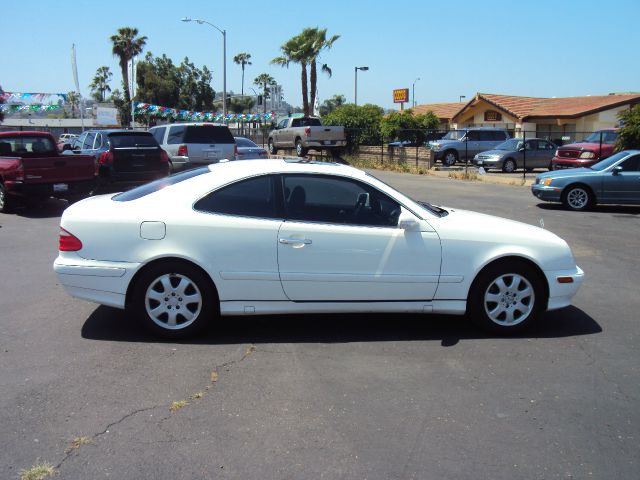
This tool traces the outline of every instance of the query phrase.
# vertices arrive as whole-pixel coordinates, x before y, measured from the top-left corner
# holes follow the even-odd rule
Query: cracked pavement
[[[72,299],[57,284],[51,265],[56,254],[59,216],[64,202],[51,201],[44,209],[0,216],[1,279],[0,312],[0,479],[17,479],[19,471],[45,460],[56,467],[56,478],[178,479],[259,478],[263,479],[334,478],[400,479],[635,478],[640,470],[640,371],[637,276],[640,241],[640,207],[605,207],[586,213],[567,212],[550,205],[539,207],[527,188],[375,171],[376,176],[420,200],[495,214],[537,225],[542,217],[546,228],[567,239],[587,277],[571,308],[547,314],[544,321],[521,338],[489,338],[458,317],[403,315],[324,315],[224,318],[203,338],[179,343],[157,340],[127,320],[121,311]],[[71,442],[84,435],[90,442],[70,450]],[[182,400],[189,404],[171,413],[170,403]]]

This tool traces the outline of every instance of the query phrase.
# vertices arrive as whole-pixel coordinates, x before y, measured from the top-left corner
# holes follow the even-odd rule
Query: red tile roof
[[[458,111],[462,109],[465,105],[464,103],[456,102],[451,102],[449,103],[439,103],[418,105],[412,109],[415,114],[424,114],[431,110],[439,119],[449,120],[453,118]]]

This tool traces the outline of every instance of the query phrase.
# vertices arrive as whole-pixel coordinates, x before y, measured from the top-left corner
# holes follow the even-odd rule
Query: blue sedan
[[[569,209],[579,211],[585,210],[598,204],[621,204],[640,205],[640,150],[627,150],[615,154],[601,161],[590,167],[547,172],[537,176],[535,182],[532,186],[532,192],[538,199],[553,202],[561,202]]]

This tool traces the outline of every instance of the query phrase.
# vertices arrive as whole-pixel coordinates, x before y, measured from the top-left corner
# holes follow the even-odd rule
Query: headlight
[[[587,151],[585,151],[581,153],[578,158],[585,159],[591,159],[596,158],[596,154],[593,152]]]
[[[437,151],[441,148],[441,145],[437,144],[432,144],[431,147],[432,150]]]
[[[545,178],[541,183],[543,184],[541,185],[547,186],[551,184],[552,182],[552,178]]]

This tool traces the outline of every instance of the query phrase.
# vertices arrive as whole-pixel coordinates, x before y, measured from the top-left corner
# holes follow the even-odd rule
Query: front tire
[[[274,144],[273,139],[269,139],[268,142],[268,148],[269,154],[273,155],[277,154],[277,150],[278,151]]]
[[[562,196],[562,201],[566,208],[576,211],[583,211],[589,209],[594,203],[594,197],[589,188],[582,185],[572,185],[566,189]]]
[[[490,265],[481,272],[473,283],[468,298],[468,313],[475,324],[484,329],[500,335],[508,335],[522,331],[540,319],[546,308],[546,297],[543,279],[538,272],[524,262],[517,260],[511,260]]]
[[[308,151],[308,149],[304,148],[300,139],[296,139],[295,146],[296,153],[298,157],[303,157],[307,155]]]
[[[516,164],[514,160],[512,159],[506,159],[503,164],[502,171],[505,173],[512,173],[517,169]]]
[[[181,262],[174,261],[156,264],[145,270],[135,284],[132,299],[132,311],[138,320],[142,322],[144,326],[154,334],[165,338],[178,339],[191,337],[202,332],[217,314],[217,296],[209,278],[202,272],[194,266]]]
[[[0,213],[9,213],[11,210],[12,204],[11,206],[11,201],[8,194],[7,193],[3,183],[0,182]]]
[[[449,150],[444,153],[443,157],[442,162],[444,165],[449,167],[455,165],[455,164],[458,160],[458,153],[453,150]]]

